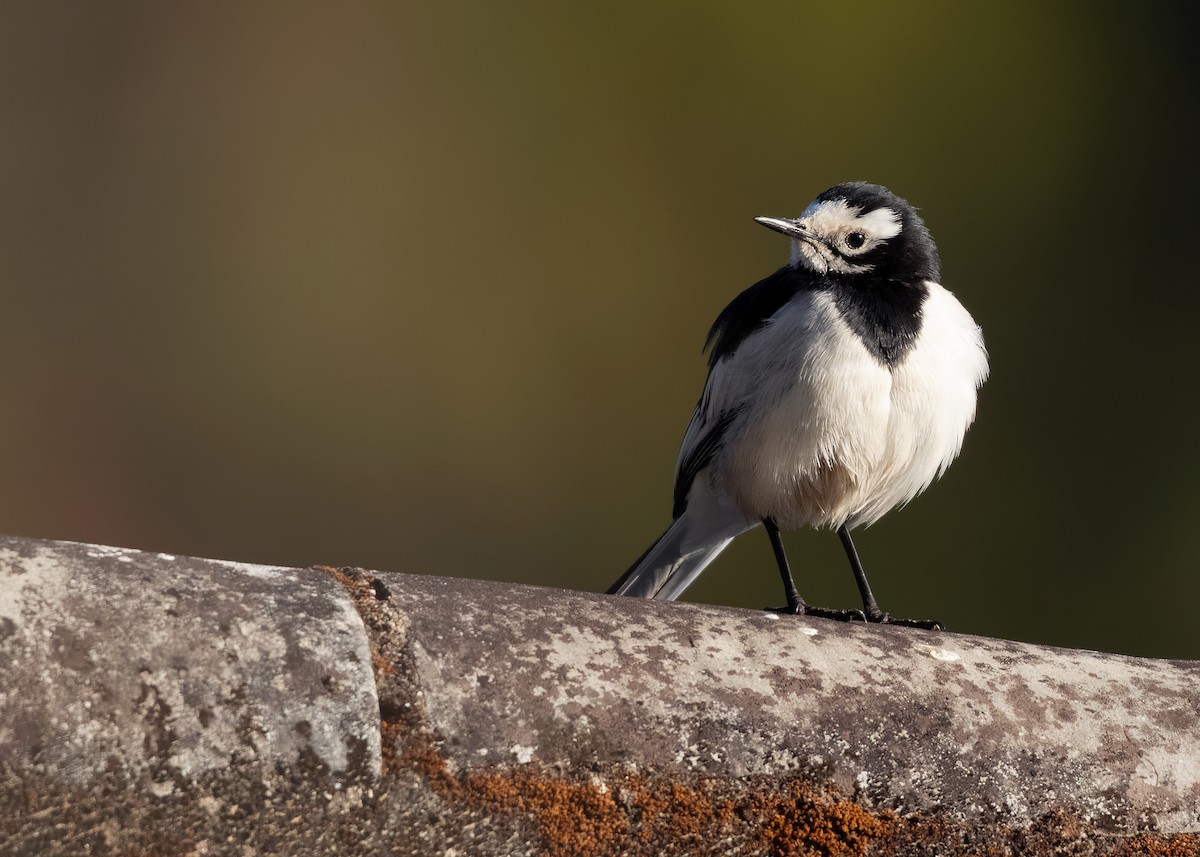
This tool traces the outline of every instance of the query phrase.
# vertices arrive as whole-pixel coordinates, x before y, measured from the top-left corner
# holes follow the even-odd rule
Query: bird
[[[981,328],[953,294],[942,286],[938,249],[916,207],[881,185],[856,180],[825,189],[796,218],[756,217],[756,222],[790,239],[789,263],[736,296],[717,317],[706,338],[708,376],[682,442],[675,469],[672,524],[607,591],[611,594],[675,601],[732,539],[762,525],[769,539],[788,602],[781,612],[934,629],[944,627],[936,620],[896,618],[880,609],[850,533],[913,499],[941,476],[958,455],[976,414],[977,394],[990,372]],[[811,606],[798,594],[780,532],[807,527],[836,530],[851,567],[864,608],[845,610]]]

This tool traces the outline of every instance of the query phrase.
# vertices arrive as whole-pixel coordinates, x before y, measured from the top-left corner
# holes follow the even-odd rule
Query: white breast
[[[728,439],[710,474],[716,487],[729,493],[745,515],[753,520],[772,516],[783,528],[869,524],[926,488],[956,458],[975,411],[976,390],[987,374],[986,354],[978,327],[951,293],[930,282],[919,338],[899,365],[890,370],[873,357],[836,310],[831,296],[818,292],[799,295],[760,330],[748,337],[731,357],[714,368],[707,392],[714,412],[744,402],[746,409],[737,421],[739,431]]]

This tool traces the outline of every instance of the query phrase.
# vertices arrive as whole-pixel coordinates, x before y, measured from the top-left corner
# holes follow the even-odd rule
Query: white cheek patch
[[[883,207],[854,218],[854,228],[865,233],[869,236],[881,240],[886,240],[896,236],[902,230],[902,221],[900,215],[892,209],[887,207]]]

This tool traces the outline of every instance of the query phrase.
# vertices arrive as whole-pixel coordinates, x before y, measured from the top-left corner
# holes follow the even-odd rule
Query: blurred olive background
[[[1196,393],[1198,174],[1194,21],[1183,5],[1069,3],[929,4],[704,3],[482,4],[4,4],[0,26],[0,531],[276,564],[330,563],[603,590],[668,522],[675,452],[705,376],[700,347],[712,318],[739,291],[786,262],[786,241],[753,223],[754,215],[795,215],[823,188],[851,178],[883,182],[921,207],[943,254],[945,280],[984,327],[994,369],[961,459],[932,491],[857,538],[882,606],[900,615],[937,616],[959,631],[1155,656],[1200,658]],[[711,566],[689,597],[756,608],[783,602],[766,537],[750,533]],[[802,592],[814,603],[853,607],[858,598],[835,536],[807,531],[786,536]]]

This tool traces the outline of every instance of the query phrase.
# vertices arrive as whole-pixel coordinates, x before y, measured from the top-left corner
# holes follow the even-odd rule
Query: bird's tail
[[[608,589],[608,593],[670,601],[677,599],[713,559],[738,535],[756,525],[747,523],[740,517],[714,522],[711,515],[697,515],[686,509],[627,571]]]

